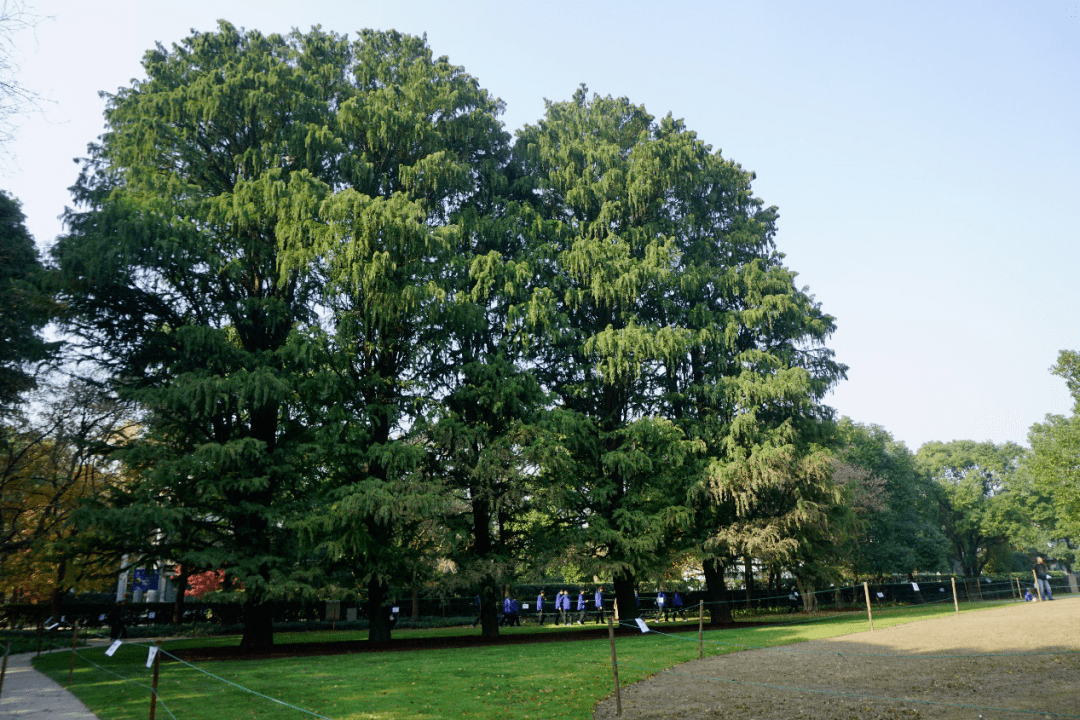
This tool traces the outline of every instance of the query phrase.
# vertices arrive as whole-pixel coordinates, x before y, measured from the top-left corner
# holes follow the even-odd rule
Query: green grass
[[[427,720],[438,718],[589,718],[596,703],[613,692],[609,645],[606,638],[575,642],[265,660],[201,663],[200,667],[237,684],[337,720],[386,720],[406,717]],[[103,648],[81,649],[72,690],[103,720],[141,719],[147,716],[150,691],[133,683],[149,686],[151,671],[145,668],[146,648],[126,643],[113,658],[105,658]],[[180,720],[226,720],[234,718],[302,718],[302,713],[250,694],[174,662],[162,664],[158,694]],[[735,651],[745,646],[776,646],[868,630],[865,614],[845,613],[812,621],[705,632],[706,655]],[[681,633],[675,637],[652,634],[617,638],[621,683],[625,685],[697,657],[696,633]],[[952,603],[875,611],[875,629],[950,614]],[[61,683],[66,682],[70,654],[62,652],[40,658],[35,665]],[[364,632],[315,633],[279,633],[277,642],[362,639]],[[397,638],[478,633],[470,627],[394,632]],[[235,637],[166,642],[165,649],[236,643]],[[575,632],[575,628],[555,628],[543,632]],[[159,707],[158,718],[169,717]]]

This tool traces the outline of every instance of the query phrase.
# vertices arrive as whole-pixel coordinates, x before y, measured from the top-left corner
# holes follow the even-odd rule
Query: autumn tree
[[[60,599],[72,587],[111,575],[120,558],[99,543],[100,530],[82,513],[91,502],[130,481],[118,464],[101,451],[132,439],[136,431],[129,408],[84,383],[72,383],[64,387],[50,387],[38,397],[43,409],[31,418],[20,421],[0,443],[0,592],[19,592],[51,602],[53,614],[57,614]]]

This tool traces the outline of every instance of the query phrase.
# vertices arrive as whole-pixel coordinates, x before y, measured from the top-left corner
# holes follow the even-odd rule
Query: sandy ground
[[[750,650],[688,663],[621,690],[622,717],[630,720],[711,718],[767,720],[833,719],[852,720],[931,718],[980,719],[1050,717],[1080,718],[1080,597],[1068,596],[1051,602],[1025,603],[934,619],[832,639],[788,645],[785,649]],[[595,719],[616,718],[614,696],[597,705]]]

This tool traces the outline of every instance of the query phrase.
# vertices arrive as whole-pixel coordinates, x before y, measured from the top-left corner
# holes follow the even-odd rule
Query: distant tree
[[[1037,536],[1028,538],[1033,545],[1035,541],[1050,542],[1058,541],[1066,545],[1070,556],[1080,545],[1080,353],[1063,349],[1052,372],[1065,380],[1075,404],[1070,415],[1048,415],[1043,423],[1035,423],[1028,433],[1032,451],[1023,465],[1029,493],[1026,498],[1033,512],[1032,520],[1039,526]]]
[[[880,493],[880,504],[865,515],[865,524],[850,554],[851,569],[857,575],[911,574],[917,570],[927,571],[949,570],[944,561],[949,549],[948,541],[942,532],[939,513],[941,489],[933,482],[928,474],[917,466],[915,455],[901,442],[896,441],[884,428],[876,425],[865,425],[843,418],[838,426],[843,445],[838,454],[843,461],[867,474],[867,480],[877,483]]]
[[[50,318],[53,308],[49,298],[42,288],[43,270],[33,239],[25,227],[25,219],[18,201],[6,193],[0,191],[0,419],[8,418],[19,401],[20,394],[34,387],[35,379],[32,364],[46,359],[58,345],[44,341],[40,332]]]
[[[933,442],[924,444],[916,454],[916,467],[930,475],[940,490],[939,508],[941,526],[952,547],[953,555],[967,577],[979,576],[995,553],[1010,546],[1009,529],[1019,508],[1007,491],[1008,482],[1027,453],[1026,449],[1014,443],[995,444],[990,442],[954,441],[949,443]]]

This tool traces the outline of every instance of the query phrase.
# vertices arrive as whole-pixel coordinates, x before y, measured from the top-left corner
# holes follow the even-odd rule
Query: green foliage
[[[918,468],[932,477],[941,492],[939,504],[943,529],[953,547],[953,551],[965,575],[978,576],[994,554],[996,547],[1010,544],[1009,529],[1016,521],[1017,505],[1009,490],[1009,483],[1028,451],[1014,443],[995,444],[990,442],[954,441],[949,443],[935,442],[926,443],[917,451],[916,460]]]
[[[1043,423],[1035,423],[1028,434],[1032,451],[1024,466],[1026,499],[1037,529],[1035,536],[1029,538],[1031,545],[1057,541],[1064,546],[1060,554],[1075,556],[1074,549],[1080,536],[1080,436],[1080,352],[1062,350],[1053,373],[1064,379],[1074,400],[1074,406],[1070,416],[1048,415]]]
[[[915,456],[902,442],[898,442],[882,427],[875,425],[863,425],[844,418],[838,426],[844,446],[840,455],[843,461],[864,472],[863,486],[876,495],[864,514],[865,526],[852,548],[851,565],[856,575],[909,575],[916,571],[931,572],[950,569],[944,565],[948,542],[940,529],[939,509],[940,491],[926,472],[917,467]]]
[[[48,358],[56,348],[57,344],[44,342],[40,332],[53,313],[53,303],[43,289],[43,270],[33,239],[25,227],[25,217],[17,200],[5,192],[0,191],[0,419],[7,419],[19,401],[19,395],[36,385],[30,366]]]

